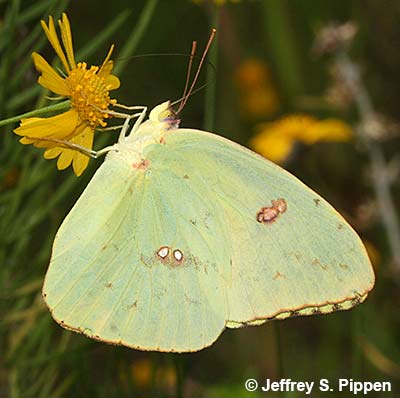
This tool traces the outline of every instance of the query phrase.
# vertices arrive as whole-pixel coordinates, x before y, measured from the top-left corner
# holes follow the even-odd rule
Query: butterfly
[[[211,345],[226,327],[236,328],[248,325],[259,325],[269,320],[348,309],[362,302],[374,285],[374,273],[365,249],[358,235],[332,206],[290,173],[246,148],[219,136],[200,130],[179,128],[179,121],[167,101],[152,110],[144,123],[145,108],[128,136],[128,120],[124,125],[119,141],[109,149],[105,161],[99,168],[57,232],[43,288],[43,297],[54,318],[61,326],[101,341],[139,349],[172,352],[187,352],[200,350]]]

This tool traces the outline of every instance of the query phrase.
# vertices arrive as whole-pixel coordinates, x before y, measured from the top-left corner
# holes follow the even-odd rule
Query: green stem
[[[304,86],[302,76],[301,59],[298,53],[298,38],[295,33],[290,19],[290,4],[288,0],[269,0],[260,3],[264,16],[264,28],[271,53],[271,57],[274,61],[275,65],[275,69],[287,98],[291,100],[304,93]]]
[[[184,380],[184,361],[183,354],[175,354],[174,356],[174,360],[176,372],[176,398],[183,398]]]
[[[63,102],[45,107],[19,115],[9,118],[0,121],[0,127],[11,123],[17,122],[23,118],[41,115],[50,112],[58,110],[62,110],[67,108],[70,107],[70,101],[68,100]]]
[[[0,113],[4,118],[4,113],[6,101],[9,94],[7,91],[7,85],[2,82],[8,81],[8,77],[11,75],[10,70],[15,60],[13,53],[14,47],[15,27],[17,23],[18,15],[20,7],[20,0],[14,0],[10,1],[3,22],[4,26],[2,29],[0,40],[0,48],[5,48],[2,52],[2,58],[0,64],[0,80],[2,83],[0,86]]]
[[[353,311],[351,315],[352,319],[351,327],[352,331],[352,370],[351,374],[354,379],[360,379],[362,376],[362,357],[360,348],[359,344],[360,340],[360,336],[362,336],[362,313],[360,312],[360,308],[356,309],[358,310]]]
[[[284,377],[284,368],[283,353],[282,338],[281,334],[279,321],[275,321],[274,323],[276,346],[277,370],[277,379],[283,379]]]
[[[207,131],[213,131],[215,122],[216,102],[216,78],[214,69],[208,67],[206,77],[205,109],[204,122],[204,129]],[[216,68],[218,60],[218,38],[214,44],[210,47],[208,59],[211,64]],[[219,10],[219,6],[215,6],[212,12],[211,22],[212,28],[217,29],[217,36],[218,34]]]
[[[126,43],[119,54],[118,58],[123,59],[129,57],[133,53],[134,53],[143,36],[145,33],[154,13],[158,0],[148,0],[145,5],[140,16],[138,21],[126,42]],[[118,75],[125,67],[127,63],[119,63],[114,67],[113,73]]]

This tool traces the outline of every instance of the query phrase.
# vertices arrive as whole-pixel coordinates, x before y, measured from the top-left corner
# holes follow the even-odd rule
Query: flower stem
[[[279,321],[275,321],[274,323],[273,321],[275,335],[276,349],[276,369],[277,373],[276,376],[277,379],[283,379],[285,376],[284,365],[283,350],[282,337],[281,330],[280,326],[281,326]]]
[[[400,230],[399,219],[390,190],[390,182],[387,175],[387,166],[383,151],[377,142],[371,138],[365,132],[361,136],[367,147],[371,163],[372,173],[372,178],[383,224],[386,230],[388,240],[391,250],[396,269],[400,272]],[[366,126],[369,121],[373,119],[374,115],[374,109],[367,91],[361,80],[357,66],[351,60],[346,53],[341,52],[336,55],[336,62],[342,75],[356,102],[362,123],[362,126]]]
[[[210,68],[207,68],[206,81],[207,83],[205,95],[205,106],[204,123],[203,123],[205,131],[213,131],[215,122],[216,100],[216,84],[215,71]],[[216,69],[218,60],[218,37],[211,47],[209,53],[208,60]],[[211,27],[217,29],[217,34],[218,36],[219,14],[219,6],[215,6],[211,13]]]
[[[185,359],[182,354],[174,354],[174,359],[176,375],[176,398],[183,398],[184,390],[183,392],[184,386],[184,365]]]
[[[305,81],[302,71],[302,63],[299,54],[299,42],[293,22],[291,4],[288,0],[272,0],[259,2],[260,11],[263,16],[263,24],[265,35],[263,39],[267,41],[271,57],[275,65],[275,69],[286,98],[292,100],[297,98],[306,92],[303,81]]]
[[[41,115],[50,112],[58,110],[62,110],[67,108],[70,107],[70,102],[69,100],[56,104],[52,105],[38,109],[19,115],[9,118],[0,121],[0,127],[11,123],[17,122],[23,118]]]
[[[135,51],[146,31],[149,25],[157,5],[158,0],[148,0],[145,5],[134,28],[126,41],[124,46],[120,52],[117,58],[123,59],[127,58],[132,55]],[[126,65],[126,63],[121,62],[116,65],[113,72],[117,75],[122,72]]]

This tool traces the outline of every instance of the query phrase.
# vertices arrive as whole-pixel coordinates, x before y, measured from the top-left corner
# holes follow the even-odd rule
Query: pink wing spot
[[[157,255],[163,259],[164,259],[168,256],[169,252],[169,248],[165,246],[163,247],[162,247],[157,251]]]
[[[149,160],[145,159],[141,159],[139,162],[135,163],[132,164],[132,167],[139,170],[146,170],[149,166],[150,163]]]
[[[274,222],[280,214],[284,213],[287,209],[287,204],[285,200],[281,198],[277,198],[279,199],[273,200],[271,202],[271,206],[267,207],[262,207],[258,213],[257,214],[256,218],[259,223],[263,223],[265,224]]]
[[[279,215],[279,211],[276,209],[272,207],[263,207],[257,215],[257,221],[261,223],[271,222],[275,220],[275,218]]]
[[[175,249],[177,250],[174,250],[173,255],[176,261],[181,262],[183,258],[183,254],[179,249]]]
[[[284,213],[287,209],[287,204],[285,200],[281,198],[279,198],[279,199],[271,201],[272,207],[276,209],[280,213]]]

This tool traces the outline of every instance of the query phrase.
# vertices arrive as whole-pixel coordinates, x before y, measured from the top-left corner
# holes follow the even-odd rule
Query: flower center
[[[99,67],[93,65],[87,70],[87,64],[83,62],[77,64],[76,68],[72,69],[65,81],[71,91],[71,104],[78,112],[82,120],[86,121],[94,129],[98,126],[104,127],[108,124],[103,120],[113,116],[106,112],[110,104],[114,105],[117,100],[110,99],[109,92],[110,87],[106,83],[104,78],[97,75]]]

